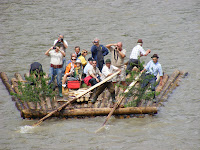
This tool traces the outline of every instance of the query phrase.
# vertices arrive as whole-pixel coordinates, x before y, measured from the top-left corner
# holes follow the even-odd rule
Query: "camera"
[[[53,48],[54,49],[56,49],[55,45]]]
[[[63,42],[63,38],[61,38],[61,42]]]

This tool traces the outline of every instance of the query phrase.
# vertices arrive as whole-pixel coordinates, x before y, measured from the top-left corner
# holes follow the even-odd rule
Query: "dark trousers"
[[[156,79],[158,79],[154,76],[150,74],[145,74],[143,77],[143,82],[142,80],[141,88],[145,88],[148,84],[149,82],[151,85],[151,90],[154,91],[155,91],[156,83]]]
[[[98,67],[100,71],[101,73],[102,71],[102,70],[104,62],[103,61],[99,61],[98,63]]]
[[[110,92],[112,97],[115,96],[115,91],[114,86],[112,82],[107,82],[103,84],[97,88],[96,95],[94,96],[98,97],[105,89],[106,88],[107,88],[109,92]]]
[[[89,80],[89,84],[90,82],[92,86],[96,84],[97,84],[97,82],[95,78],[93,78]],[[100,77],[99,76],[97,77],[99,80],[100,82]]]

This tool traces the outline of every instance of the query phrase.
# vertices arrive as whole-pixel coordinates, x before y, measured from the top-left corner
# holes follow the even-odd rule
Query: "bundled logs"
[[[136,98],[133,95],[128,98],[124,98],[119,107],[112,113],[120,118],[124,118],[125,115],[127,119],[131,116],[136,116],[140,117],[145,114],[157,114],[157,108],[161,105],[163,101],[166,101],[170,93],[175,89],[178,84],[180,80],[186,73],[175,70],[170,77],[166,73],[163,77],[163,84],[157,86],[156,91],[161,93],[157,97],[157,102],[148,101],[144,103],[145,102],[140,102],[139,107],[129,107],[123,108],[123,106]],[[91,96],[95,94],[95,93],[90,92],[82,96],[72,103],[68,105],[61,110],[53,114],[52,117],[64,117],[87,116],[97,116],[108,115],[112,108],[112,102],[110,98],[110,93],[106,89],[98,98],[94,105],[90,102]],[[64,98],[58,100],[56,96],[54,99],[47,98],[38,102],[25,102],[12,96],[12,98],[21,114],[21,117],[26,118],[39,118],[43,117],[51,112],[55,110],[67,102],[71,101],[74,98],[88,90],[87,88],[83,88],[76,90],[68,90],[66,88],[63,92]],[[7,89],[9,93],[19,93],[18,86],[18,81],[25,83],[27,82],[19,73],[15,73],[15,78],[9,80],[7,76],[4,72],[1,72],[0,75],[3,83]],[[125,91],[119,87],[115,87],[116,91],[116,100],[120,99],[120,95]],[[135,86],[139,86],[138,82]]]

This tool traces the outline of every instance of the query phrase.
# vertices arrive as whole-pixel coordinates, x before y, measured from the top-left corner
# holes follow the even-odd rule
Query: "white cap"
[[[77,59],[75,63],[81,63],[81,60],[79,59]]]

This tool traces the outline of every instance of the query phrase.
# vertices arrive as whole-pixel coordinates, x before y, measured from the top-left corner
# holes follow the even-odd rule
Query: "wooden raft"
[[[124,108],[123,106],[136,98],[134,96],[127,98],[122,101],[120,106],[113,113],[116,117],[120,118],[139,117],[144,117],[146,113],[152,115],[157,113],[159,107],[163,105],[163,102],[167,101],[169,94],[178,86],[179,80],[187,74],[176,69],[171,76],[165,74],[163,77],[163,82],[162,86],[157,86],[156,91],[161,92],[157,97],[157,102],[153,102],[152,100],[147,101],[145,100],[140,101],[137,105],[137,107],[128,107]],[[92,104],[89,99],[90,95],[85,95],[72,104],[69,105],[60,111],[54,114],[52,117],[69,118],[81,118],[95,116],[104,116],[108,115],[112,108],[112,102],[110,94],[106,89],[98,98],[95,104]],[[20,112],[22,118],[34,119],[43,117],[63,104],[69,100],[71,95],[72,98],[74,96],[72,95],[78,91],[70,91],[68,94],[64,93],[64,99],[56,100],[56,98],[43,100],[36,104],[32,102],[24,102],[12,96],[12,100],[14,101],[17,108]],[[1,72],[0,75],[2,81],[10,94],[13,92],[18,93],[18,81],[26,82],[19,73],[15,73],[15,78],[9,80],[5,72]],[[116,86],[115,88],[116,96],[116,101],[124,91],[120,88]],[[79,89],[80,91],[84,91],[86,89]],[[137,82],[135,86],[140,85]]]

